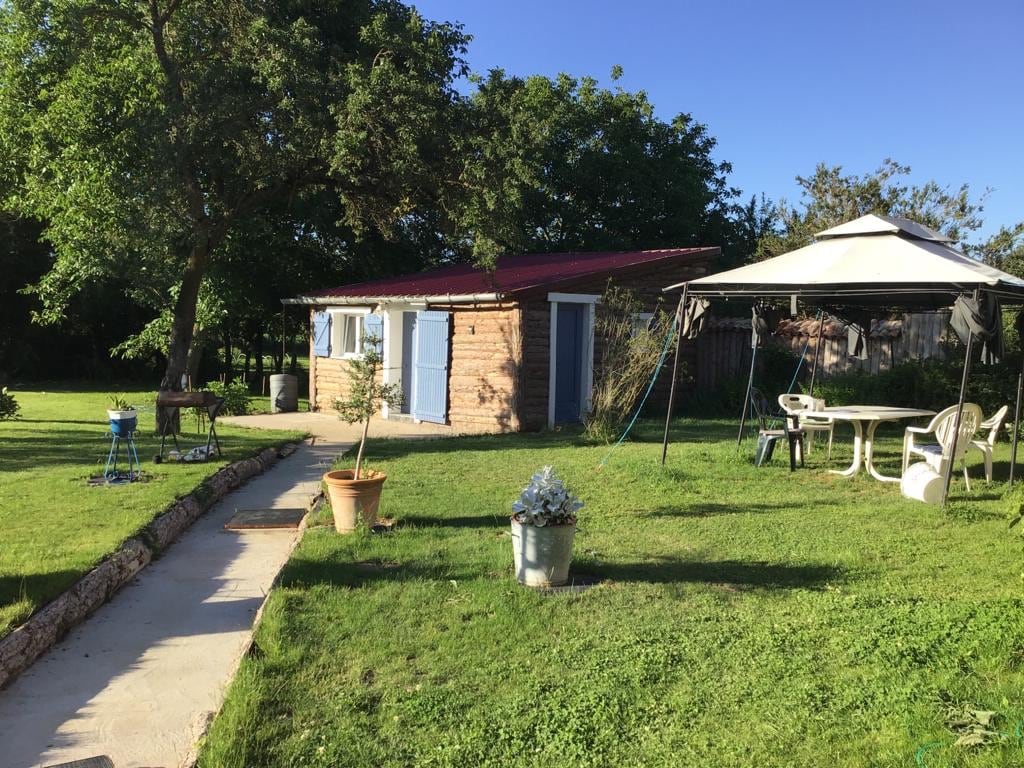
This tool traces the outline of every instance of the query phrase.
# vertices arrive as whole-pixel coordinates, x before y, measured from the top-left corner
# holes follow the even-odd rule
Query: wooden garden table
[[[883,475],[873,466],[874,435],[879,425],[884,422],[935,415],[935,411],[919,409],[883,406],[869,406],[851,405],[804,411],[799,412],[800,419],[806,417],[850,422],[854,431],[854,457],[852,465],[844,470],[830,470],[830,472],[847,477],[855,477],[863,463],[870,475],[879,481],[888,482],[899,482],[900,478]]]

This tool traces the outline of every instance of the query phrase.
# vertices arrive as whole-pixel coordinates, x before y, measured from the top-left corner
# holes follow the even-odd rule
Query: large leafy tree
[[[870,213],[910,218],[946,235],[963,247],[970,248],[968,239],[982,227],[982,201],[973,199],[968,185],[964,184],[954,189],[947,188],[934,181],[915,186],[905,180],[911,168],[887,158],[877,170],[863,175],[844,174],[842,167],[819,164],[812,175],[795,177],[801,189],[801,206],[797,207],[783,200],[777,207],[777,218],[761,236],[757,250],[757,259],[769,258],[809,244],[817,232]]]
[[[454,200],[455,231],[470,245],[478,258],[505,252],[669,247],[719,242],[733,215],[735,192],[726,181],[731,166],[712,158],[716,143],[706,127],[684,113],[667,122],[656,117],[644,93],[602,89],[591,78],[510,77],[498,69],[479,79],[463,114],[468,125],[462,134]]]
[[[801,208],[782,201],[773,212],[765,212],[765,205],[762,199],[756,259],[769,258],[810,244],[817,232],[869,213],[905,217],[919,222],[946,235],[967,254],[1012,273],[1024,276],[1024,222],[1001,227],[999,231],[985,239],[978,239],[984,223],[984,195],[974,198],[967,183],[951,189],[933,180],[915,186],[905,180],[911,168],[887,158],[876,171],[862,175],[844,174],[842,167],[819,164],[811,176],[795,178],[801,189]],[[745,218],[755,216],[753,200]]]
[[[46,222],[46,236],[56,252],[53,267],[36,285],[46,320],[58,320],[81,285],[118,279],[142,303],[158,308],[170,304],[168,359],[161,389],[178,389],[197,328],[197,307],[204,278],[232,253],[231,245],[263,211],[279,212],[309,194],[328,190],[338,201],[339,216],[350,231],[391,233],[404,226],[433,180],[457,96],[451,84],[462,72],[465,37],[457,26],[427,22],[412,9],[392,0],[311,3],[300,0],[210,0],[198,4],[174,0],[5,0],[0,5],[0,168],[10,192],[5,205]]]

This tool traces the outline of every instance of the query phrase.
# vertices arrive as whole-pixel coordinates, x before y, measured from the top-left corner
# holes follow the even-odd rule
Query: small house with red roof
[[[635,290],[652,313],[664,286],[706,275],[719,248],[705,247],[622,252],[554,253],[499,257],[492,272],[469,265],[452,265],[428,271],[312,292],[287,302],[311,306],[310,403],[312,410],[330,410],[335,399],[345,394],[347,361],[360,354],[364,333],[381,338],[384,381],[401,384],[403,404],[385,410],[384,417],[448,424],[454,432],[473,433],[533,430],[581,420],[589,408],[595,357],[600,357],[600,339],[594,339],[595,306],[608,282]]]

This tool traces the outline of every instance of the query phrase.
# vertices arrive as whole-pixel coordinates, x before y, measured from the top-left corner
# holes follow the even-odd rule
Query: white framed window
[[[335,358],[349,359],[361,356],[361,342],[364,330],[364,317],[370,313],[368,309],[331,310],[332,319],[331,328],[332,337],[331,342],[331,356]]]

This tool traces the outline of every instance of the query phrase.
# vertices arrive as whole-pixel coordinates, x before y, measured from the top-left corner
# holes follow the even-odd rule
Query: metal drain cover
[[[114,768],[114,764],[109,757],[103,755],[88,758],[80,760],[47,766],[44,768]]]
[[[267,509],[252,509],[238,510],[224,526],[228,530],[266,529],[297,529],[306,513],[306,509],[298,508]]]

